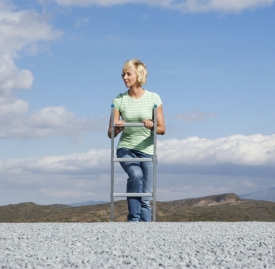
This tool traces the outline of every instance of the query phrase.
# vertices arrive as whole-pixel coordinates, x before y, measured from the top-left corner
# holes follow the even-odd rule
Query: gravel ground
[[[261,222],[225,222],[161,223],[32,223],[16,224],[4,223],[0,224],[0,268],[103,268],[250,268],[275,268],[275,223]]]

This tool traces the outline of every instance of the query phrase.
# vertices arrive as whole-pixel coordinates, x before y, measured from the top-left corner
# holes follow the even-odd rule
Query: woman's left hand
[[[146,119],[141,121],[144,123],[144,127],[148,129],[152,129],[154,126],[154,122],[150,119]]]

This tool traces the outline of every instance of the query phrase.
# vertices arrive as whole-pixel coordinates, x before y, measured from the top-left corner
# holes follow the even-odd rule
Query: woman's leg
[[[141,193],[142,191],[143,177],[143,172],[140,166],[140,162],[134,160],[139,157],[132,151],[128,149],[122,148],[117,150],[117,157],[120,158],[133,158],[133,161],[129,162],[120,162],[120,164],[128,176],[127,185],[127,190],[125,190],[129,193]],[[128,207],[129,213],[127,217],[128,221],[134,221],[139,222],[141,217],[141,197],[127,197]]]

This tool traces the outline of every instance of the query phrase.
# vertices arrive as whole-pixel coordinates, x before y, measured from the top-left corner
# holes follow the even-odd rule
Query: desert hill
[[[157,202],[157,221],[178,222],[203,221],[275,221],[275,202],[251,200],[245,200],[234,194],[230,193],[197,198],[185,199],[166,202]],[[31,202],[15,204],[0,207],[0,222],[15,223],[50,222],[106,222],[110,221],[110,203],[85,206],[73,207],[66,205],[55,204],[51,205],[38,205]],[[126,222],[127,210],[126,200],[115,201],[115,221]]]

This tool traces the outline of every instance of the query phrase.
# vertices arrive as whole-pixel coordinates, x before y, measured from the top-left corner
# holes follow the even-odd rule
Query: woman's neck
[[[145,90],[140,86],[136,86],[129,88],[128,93],[128,94],[130,97],[138,99],[139,98],[143,96],[145,92]]]

